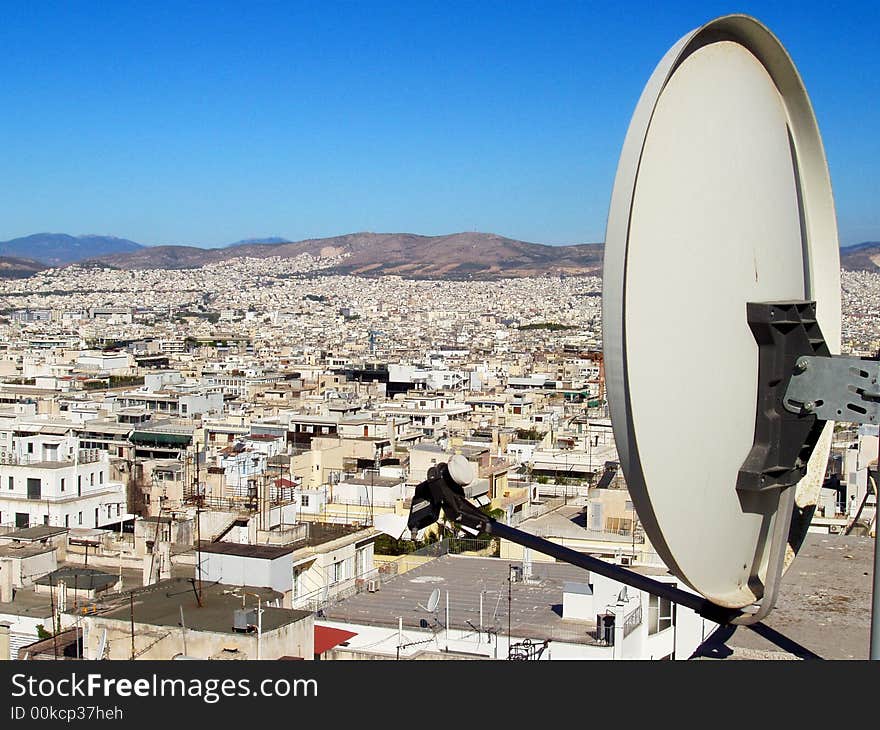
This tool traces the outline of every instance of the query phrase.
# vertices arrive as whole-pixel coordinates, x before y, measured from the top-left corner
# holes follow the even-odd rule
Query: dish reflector
[[[819,132],[806,91],[788,54],[767,28],[748,16],[725,16],[686,35],[662,58],[641,95],[625,140],[614,185],[606,235],[603,296],[606,386],[620,461],[637,513],[653,546],[677,577],[720,606],[740,608],[760,600],[767,577],[768,547],[779,505],[778,491],[745,500],[736,489],[737,474],[754,441],[759,350],[746,319],[746,302],[815,299],[819,324],[832,351],[840,351],[840,283],[838,242],[830,182]],[[827,424],[797,490],[786,565],[800,545],[817,500],[829,452],[832,423]]]
[[[435,588],[432,592],[429,598],[427,605],[427,610],[432,613],[437,610],[439,604],[440,598],[440,590]]]

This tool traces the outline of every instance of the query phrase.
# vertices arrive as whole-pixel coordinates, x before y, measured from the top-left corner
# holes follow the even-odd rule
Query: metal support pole
[[[134,621],[133,598],[133,590],[130,594],[130,617],[131,639],[131,659],[133,660],[135,657],[135,634]]]
[[[880,661],[880,539],[878,539],[878,528],[880,528],[880,520],[878,520],[878,510],[880,510],[880,490],[875,479],[870,480],[874,482],[875,504],[875,515],[874,519],[875,527],[872,596],[872,608],[870,642],[870,660]],[[878,466],[880,466],[880,454],[878,454]]]
[[[880,661],[880,541],[875,533],[873,572],[872,615],[871,622],[870,651],[870,659],[876,661]]]
[[[257,629],[257,659],[262,660],[262,616],[261,599],[258,595]]]

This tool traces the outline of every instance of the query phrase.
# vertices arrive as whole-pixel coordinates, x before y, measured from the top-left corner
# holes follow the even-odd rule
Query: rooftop
[[[6,614],[36,618],[49,618],[48,625],[51,625],[52,607],[52,597],[48,594],[38,594],[32,589],[15,589],[13,601],[4,603],[0,602],[0,614]]]
[[[242,608],[242,596],[246,596],[247,608],[255,607],[256,599],[252,594],[258,594],[263,601],[262,632],[267,633],[312,616],[311,612],[298,610],[269,607],[265,607],[266,602],[280,600],[283,595],[269,588],[243,588],[218,584],[203,584],[202,607],[197,604],[193,582],[184,578],[173,578],[155,584],[146,589],[135,591],[133,604],[134,622],[139,623],[179,628],[180,624],[181,607],[184,612],[187,631],[201,631],[232,634],[234,611]],[[129,594],[124,594],[116,605],[100,614],[100,618],[130,622]]]
[[[448,590],[450,624],[454,629],[471,630],[480,626],[480,594],[484,593],[484,628],[508,629],[508,584],[509,566],[522,564],[499,559],[452,555],[445,555],[396,577],[383,584],[380,591],[360,593],[324,611],[326,619],[346,622],[397,627],[397,618],[402,616],[404,627],[418,628],[422,619],[431,621],[431,615],[424,608],[434,588],[441,590],[441,614],[445,609],[445,597]],[[562,620],[561,611],[564,585],[569,582],[589,583],[589,573],[573,566],[554,563],[532,563],[533,581],[513,583],[510,617],[512,634],[537,640],[552,639],[581,643],[594,643],[595,622]]]
[[[199,545],[199,551],[203,553],[223,554],[250,558],[274,560],[295,551],[295,546],[279,546],[244,544],[229,542],[209,542],[201,541]]]
[[[874,540],[868,537],[831,535],[810,533],[782,581],[776,607],[756,629],[743,626],[722,628],[704,646],[699,656],[705,658],[762,659],[822,658],[827,659],[868,659],[871,605],[872,567]]]
[[[16,543],[12,543],[0,544],[0,558],[7,558],[24,559],[50,552],[54,552],[55,547],[37,542],[28,544]]]
[[[11,539],[21,541],[39,541],[68,532],[68,528],[53,526],[45,526],[41,525],[18,529],[0,536],[5,539]]]
[[[402,483],[403,479],[399,478],[383,477],[375,476],[364,478],[351,476],[344,478],[340,484],[344,484],[381,487],[391,487],[396,486]]]
[[[38,579],[36,583],[42,586],[57,587],[60,581],[64,582],[69,589],[84,590],[104,590],[115,584],[119,580],[118,576],[95,569],[81,566],[66,565]]]

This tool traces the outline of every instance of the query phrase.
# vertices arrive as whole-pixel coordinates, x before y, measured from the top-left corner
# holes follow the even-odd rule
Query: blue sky
[[[436,234],[476,229],[547,244],[601,241],[620,147],[641,88],[665,50],[688,30],[727,12],[747,12],[766,22],[788,48],[810,92],[829,158],[842,244],[880,239],[878,168],[880,161],[880,11],[876,2],[577,2],[252,2],[3,3],[0,63],[0,240],[40,231],[113,234],[152,244],[219,245],[247,237],[280,235],[295,239],[367,230]]]

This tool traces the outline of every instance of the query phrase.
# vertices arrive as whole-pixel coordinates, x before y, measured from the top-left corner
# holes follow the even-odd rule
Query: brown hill
[[[26,278],[33,274],[48,268],[43,264],[34,260],[25,258],[0,256],[0,278]]]
[[[841,268],[852,271],[864,270],[874,273],[880,272],[880,242],[867,242],[840,249]]]
[[[96,261],[127,269],[162,268],[193,268],[214,262],[243,257],[294,257],[304,253],[327,256],[346,254],[345,260],[333,271],[361,275],[395,274],[412,278],[496,278],[506,276],[533,276],[547,274],[600,274],[602,262],[602,244],[555,246],[523,242],[492,234],[468,232],[441,236],[421,236],[413,234],[356,233],[337,237],[271,244],[242,244],[219,249],[205,249],[183,246],[162,246],[145,248],[135,252],[101,257]]]

